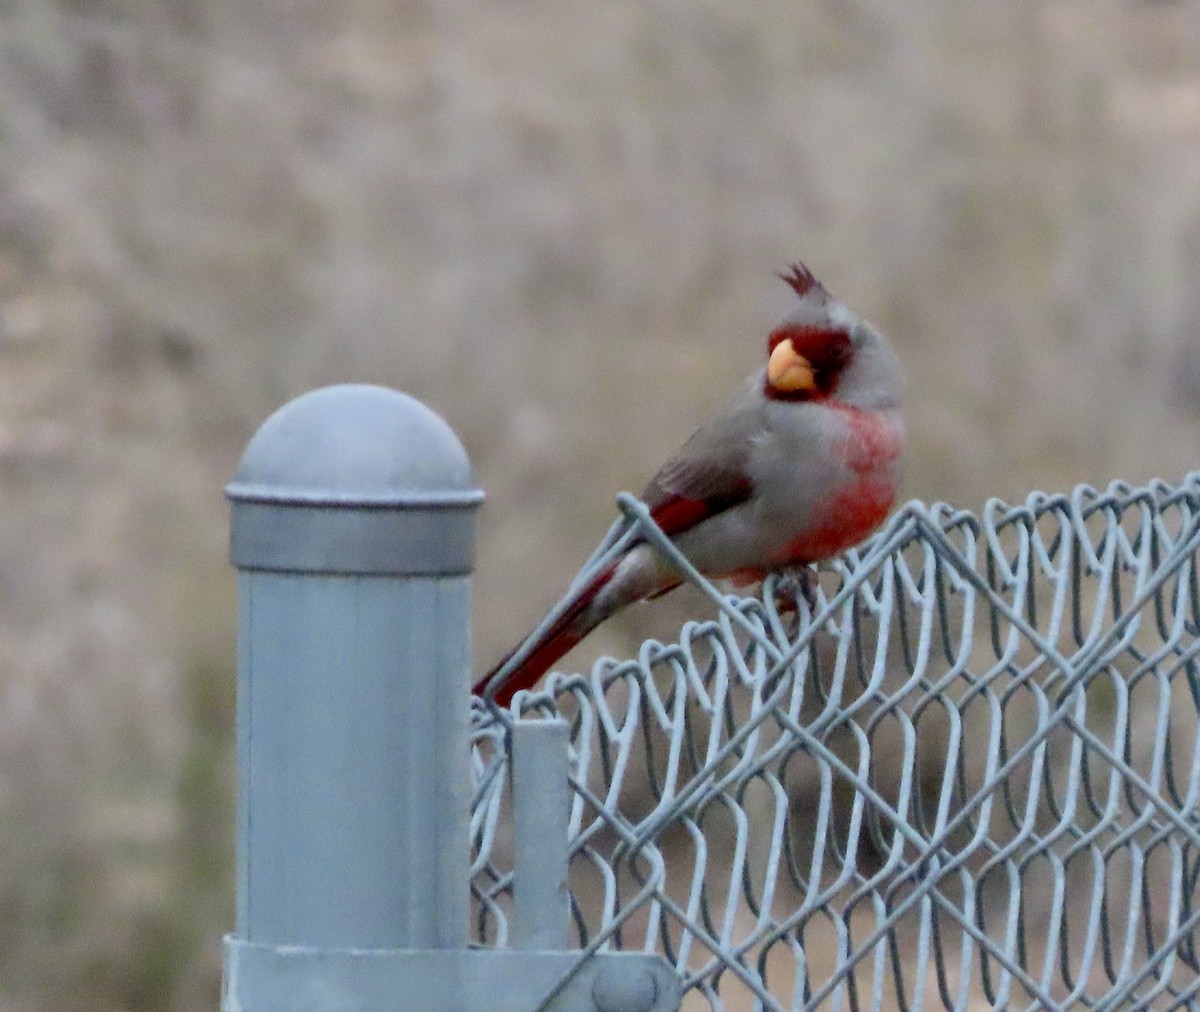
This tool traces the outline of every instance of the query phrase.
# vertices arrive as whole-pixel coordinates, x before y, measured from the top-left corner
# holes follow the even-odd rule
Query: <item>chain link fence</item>
[[[581,960],[598,951],[631,950],[664,955],[683,980],[685,1009],[1187,1009],[1200,1007],[1200,674],[1197,669],[1200,599],[1195,560],[1200,541],[1200,473],[1175,486],[1079,488],[1071,496],[1034,493],[1019,507],[991,501],[980,515],[911,502],[875,538],[808,579],[772,577],[757,598],[726,597],[687,566],[632,496],[619,499],[623,515],[580,579],[635,538],[654,542],[715,602],[715,618],[685,624],[676,643],[645,642],[635,660],[600,659],[588,676],[558,674],[514,701],[514,712],[568,721],[571,747],[571,911]],[[505,947],[512,913],[512,852],[506,715],[477,710],[473,732],[472,915],[477,944]]]

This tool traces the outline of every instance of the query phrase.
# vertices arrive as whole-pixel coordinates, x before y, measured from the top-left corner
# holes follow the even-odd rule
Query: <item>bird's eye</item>
[[[852,352],[849,343],[844,340],[836,340],[830,344],[827,353],[828,361],[832,364],[837,366],[844,365],[850,359]]]

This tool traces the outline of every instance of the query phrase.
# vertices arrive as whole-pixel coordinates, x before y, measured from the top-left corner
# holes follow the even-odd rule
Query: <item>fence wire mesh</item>
[[[1033,493],[1022,506],[990,502],[980,515],[910,502],[872,540],[821,571],[805,594],[794,579],[771,577],[758,598],[728,597],[691,572],[716,605],[715,618],[686,623],[676,643],[645,642],[635,660],[600,659],[588,676],[557,674],[513,702],[514,711],[569,721],[572,777],[570,906],[581,953],[621,949],[661,953],[676,969],[685,987],[684,1009],[1200,1009],[1200,677],[1198,673],[1200,476],[1197,472],[1178,486],[1079,488],[1070,496]],[[512,886],[505,716],[479,709],[474,726],[473,905],[478,943],[506,945]],[[687,569],[635,498],[621,496],[622,518],[580,579],[633,539],[646,539]]]

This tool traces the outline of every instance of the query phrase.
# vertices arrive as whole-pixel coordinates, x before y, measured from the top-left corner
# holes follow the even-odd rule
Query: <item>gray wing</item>
[[[710,420],[698,429],[658,471],[646,486],[643,497],[660,527],[670,535],[691,527],[710,516],[748,498],[754,491],[746,468],[754,440],[764,429],[764,401],[761,391],[761,377],[756,374],[738,392],[721,406]]]

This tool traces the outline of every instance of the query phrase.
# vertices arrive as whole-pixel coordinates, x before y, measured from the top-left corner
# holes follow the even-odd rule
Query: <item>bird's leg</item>
[[[793,565],[779,569],[774,584],[775,605],[780,614],[797,611],[797,604],[802,596],[810,617],[816,613],[816,596],[817,574],[814,567],[803,565]]]

